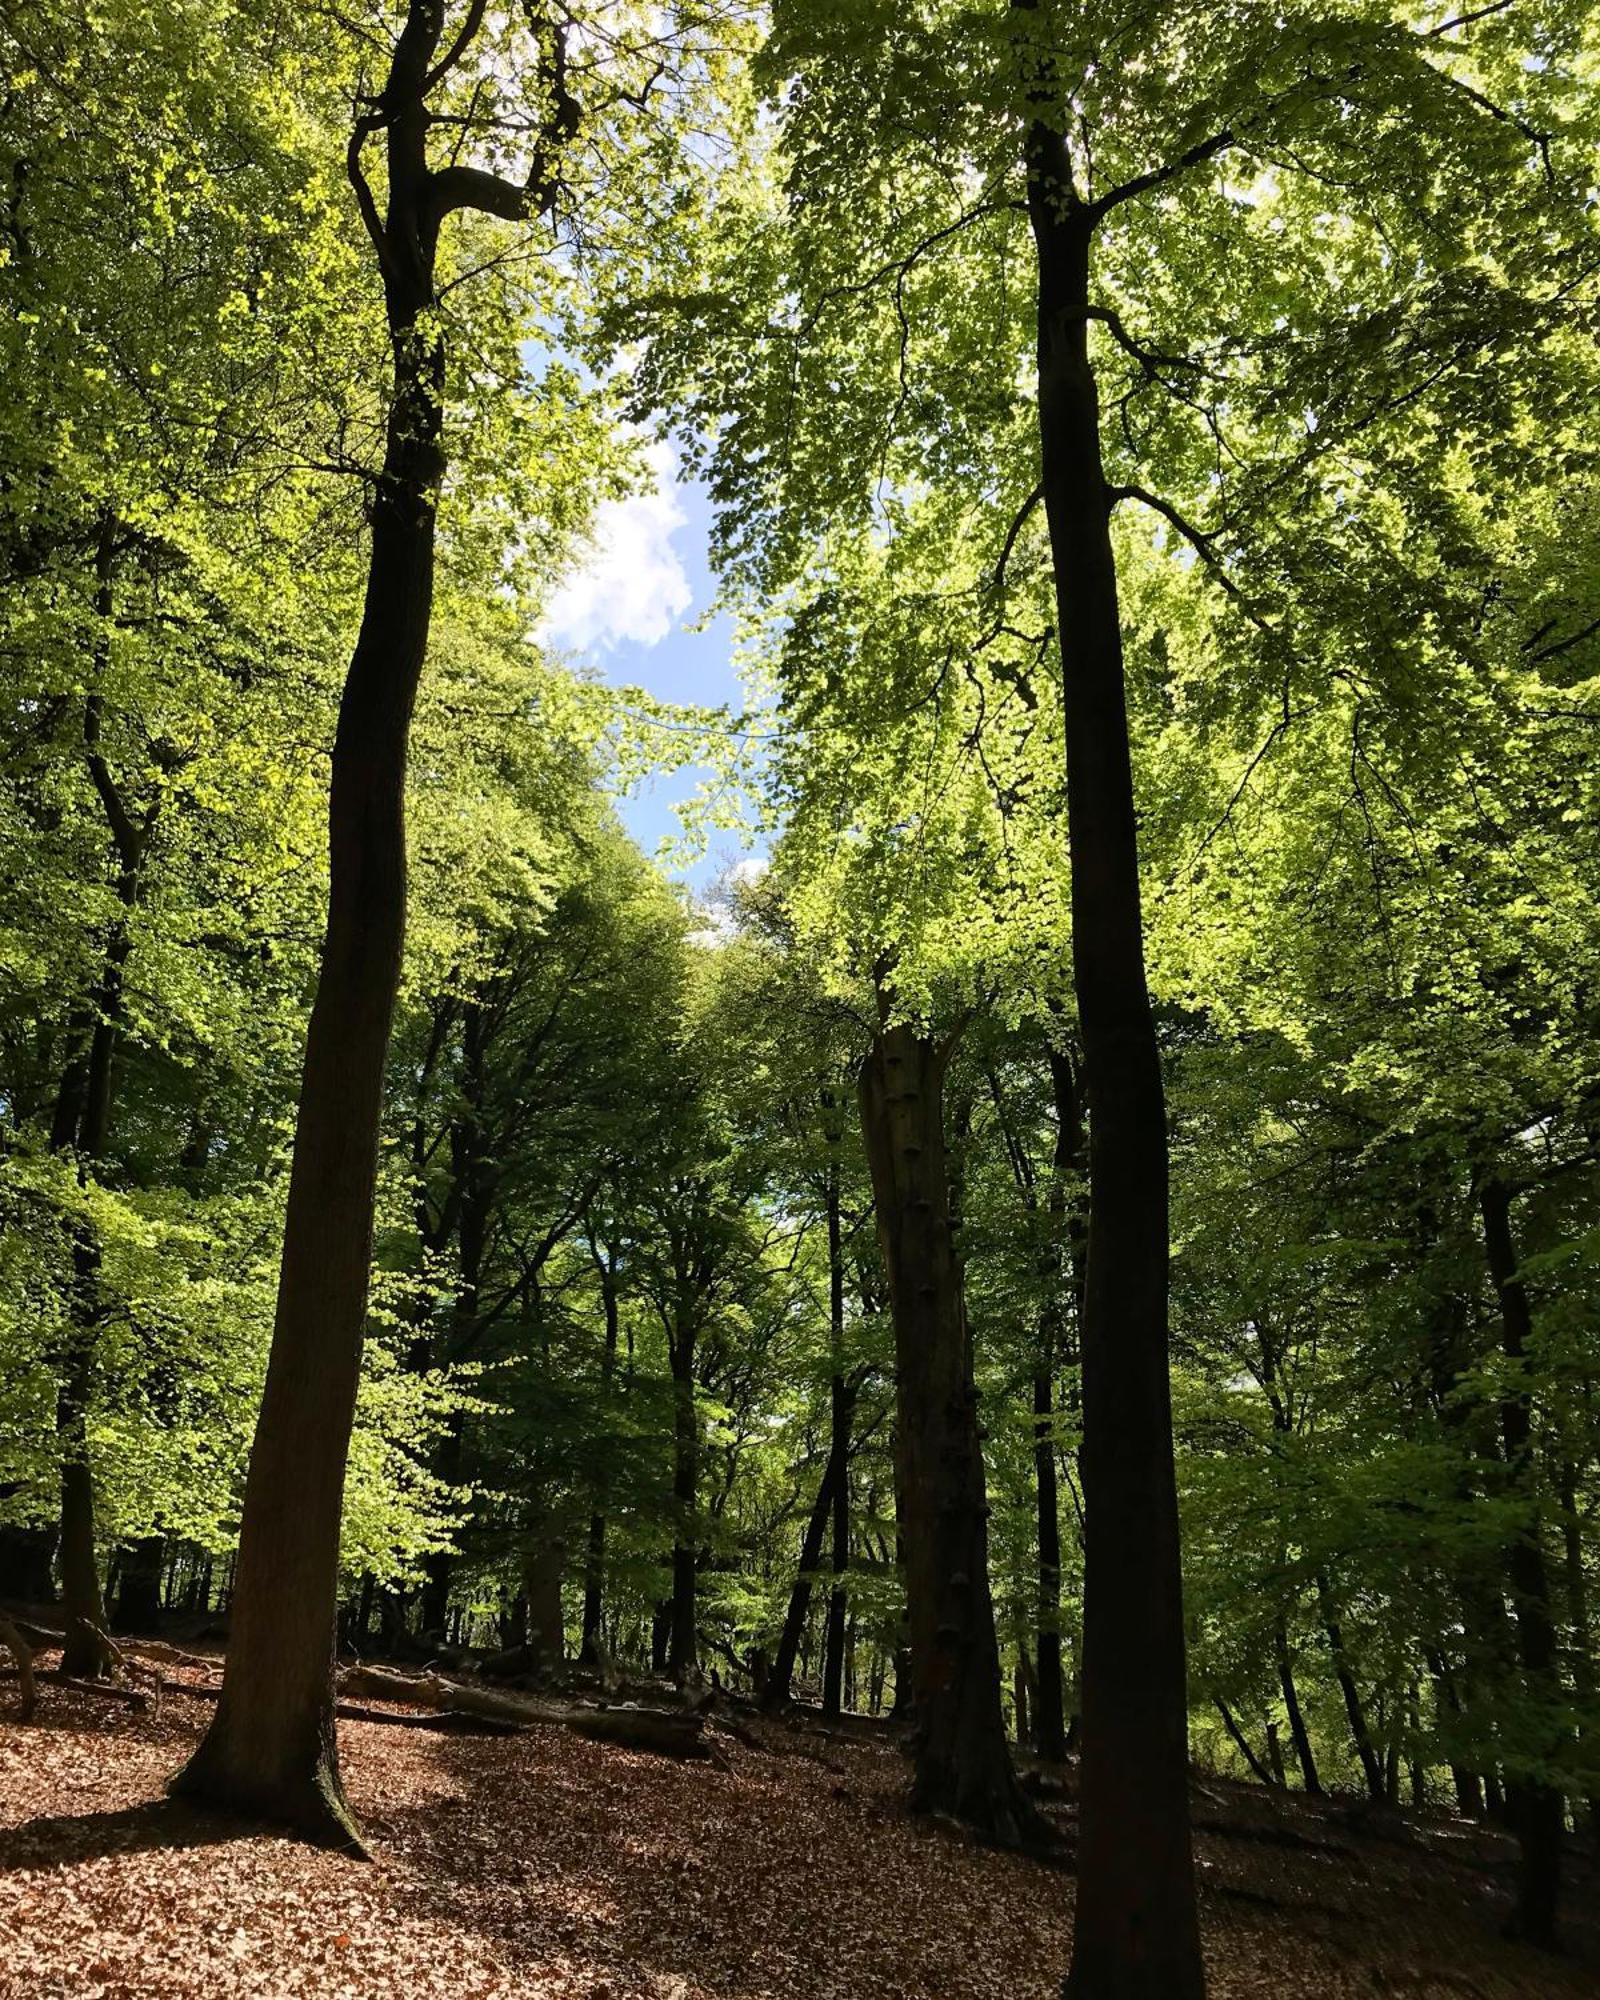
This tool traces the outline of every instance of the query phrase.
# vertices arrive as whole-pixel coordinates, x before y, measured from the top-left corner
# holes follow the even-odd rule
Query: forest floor
[[[200,1700],[173,1692],[143,1715],[43,1683],[34,1720],[12,1722],[16,1683],[0,1681],[0,1995],[105,2000],[150,1996],[312,1995],[401,2000],[929,2000],[1054,2000],[1069,1949],[1071,1873],[979,1847],[904,1812],[905,1763],[891,1742],[802,1722],[711,1725],[715,1762],[681,1763],[593,1744],[555,1726],[508,1738],[459,1737],[350,1721],[339,1728],[347,1786],[375,1849],[366,1865],[165,1801],[161,1790],[211,1713]],[[1553,1960],[1501,1941],[1512,1857],[1504,1838],[1443,1815],[1365,1815],[1340,1802],[1318,1804],[1206,1778],[1195,1795],[1212,2000],[1393,1995],[1442,2000],[1600,2000],[1600,1888],[1590,1855],[1575,1857],[1568,1880],[1572,1956]]]

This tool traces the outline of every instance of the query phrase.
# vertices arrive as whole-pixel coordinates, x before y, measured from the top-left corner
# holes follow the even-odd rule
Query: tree
[[[1065,725],[1074,981],[1088,1089],[1089,1203],[1081,1327],[1086,1533],[1079,1891],[1068,1992],[1077,1996],[1157,1994],[1185,2000],[1204,1991],[1188,1815],[1187,1700],[1182,1586],[1167,1357],[1167,1135],[1160,1058],[1145,976],[1135,804],[1115,563],[1101,445],[1099,397],[1089,351],[1091,249],[1100,219],[1127,189],[1084,203],[1062,133],[1063,96],[1056,78],[1043,78],[1026,142],[1027,196],[1038,267],[1037,357],[1040,483],[1051,545]]]
[[[378,97],[353,125],[348,155],[351,180],[382,279],[393,369],[383,460],[372,497],[368,576],[361,625],[341,699],[330,790],[330,902],[297,1117],[273,1347],[246,1491],[227,1675],[212,1728],[174,1786],[183,1793],[288,1821],[319,1841],[361,1845],[339,1778],[333,1716],[333,1647],[342,1494],[366,1307],[383,1076],[400,969],[406,910],[404,791],[408,731],[432,616],[436,510],[444,468],[445,341],[437,318],[440,226],[463,208],[517,221],[549,210],[555,198],[560,149],[576,133],[580,112],[568,84],[565,25],[547,31],[536,135],[520,184],[475,166],[429,163],[436,93],[456,76],[482,25],[483,8],[470,9],[455,41],[444,48],[443,0],[411,0]],[[387,210],[381,219],[362,163],[367,140],[380,131],[387,141]]]

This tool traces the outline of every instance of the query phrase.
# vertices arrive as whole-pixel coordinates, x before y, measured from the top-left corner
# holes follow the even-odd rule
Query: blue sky
[[[732,625],[721,616],[702,631],[690,630],[715,598],[715,582],[707,560],[711,510],[703,488],[678,481],[671,448],[658,442],[649,448],[655,488],[600,507],[592,551],[554,594],[544,625],[544,636],[566,654],[593,661],[611,683],[644,686],[660,699],[740,707],[743,694],[731,662]],[[625,825],[648,853],[681,830],[673,806],[693,793],[705,768],[691,767],[662,775],[618,803]],[[732,836],[714,837],[707,858],[677,872],[699,886],[739,858],[740,848]]]

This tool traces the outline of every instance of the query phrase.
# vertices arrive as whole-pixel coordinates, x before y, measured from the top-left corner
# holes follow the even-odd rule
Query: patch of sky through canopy
[[[644,452],[649,477],[639,492],[600,505],[590,547],[553,594],[540,636],[561,653],[590,664],[612,685],[644,687],[660,701],[740,709],[744,696],[733,660],[734,623],[724,615],[706,618],[717,592],[707,553],[713,516],[703,487],[682,480],[671,445],[653,439]],[[691,764],[647,780],[618,799],[619,812],[628,830],[648,853],[680,838],[683,826],[676,808],[714,775],[707,765]],[[701,887],[739,863],[741,850],[733,836],[713,836],[705,855],[690,862],[669,854],[668,869]]]

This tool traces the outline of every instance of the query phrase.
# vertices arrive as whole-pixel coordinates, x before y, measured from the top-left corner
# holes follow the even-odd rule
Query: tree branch
[[[997,594],[1003,590],[1007,566],[1019,536],[1034,511],[1044,498],[1044,485],[1040,481],[1027,497],[1008,528],[993,575],[991,587]]]
[[[1145,347],[1129,333],[1119,313],[1112,308],[1091,306],[1084,308],[1084,317],[1106,326],[1119,346],[1139,363],[1150,377],[1155,378],[1161,368],[1185,369],[1200,375],[1208,372],[1203,364],[1188,356],[1164,354]]]
[[[90,694],[85,703],[83,734],[87,766],[103,807],[118,855],[125,870],[137,866],[143,843],[105,761],[98,750],[102,701],[98,694]]]
[[[421,83],[419,95],[424,97],[454,69],[481,27],[488,0],[472,0],[462,26],[446,55],[428,72]]]
[[[347,174],[355,194],[358,210],[375,252],[381,271],[387,275],[393,265],[386,232],[362,164],[362,154],[367,138],[383,124],[381,115],[368,115],[355,121],[347,146],[346,158]]]
[[[568,88],[566,30],[558,26],[552,30],[550,60],[546,66],[552,107],[524,182],[520,184],[480,168],[455,164],[433,171],[428,178],[425,201],[434,221],[466,207],[510,221],[521,221],[551,211],[559,185],[552,161],[553,154],[578,131],[582,109]],[[470,37],[465,26],[456,48],[437,74],[448,69]],[[474,0],[474,14],[481,20],[483,5]],[[476,20],[469,14],[469,24],[476,32]]]
[[[1490,0],[1487,4],[1443,22],[1426,32],[1425,39],[1434,39],[1493,15],[1506,11],[1515,4],[1517,0]]]
[[[1556,657],[1577,646],[1600,629],[1600,615],[1580,629],[1562,640],[1546,645],[1531,653],[1528,664],[1535,665]]]
[[[1192,146],[1174,160],[1130,179],[1087,205],[1087,213],[1096,224],[1113,209],[1180,176],[1232,146],[1236,139],[1234,131],[1225,128]]]
[[[1509,125],[1533,145],[1539,156],[1547,184],[1555,186],[1556,178],[1550,151],[1550,137],[1461,79],[1425,60],[1421,65],[1438,80],[1464,97],[1493,120]]]

